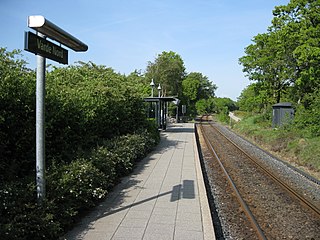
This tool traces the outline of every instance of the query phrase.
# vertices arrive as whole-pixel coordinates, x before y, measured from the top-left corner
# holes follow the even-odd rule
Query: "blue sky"
[[[290,0],[147,0],[77,0],[73,1],[63,0],[0,0],[0,47],[7,47],[8,51],[24,48],[24,32],[31,30],[27,26],[27,17],[31,15],[42,15],[49,20],[87,44],[89,48],[88,52],[80,53],[69,50],[69,64],[79,61],[91,61],[95,63],[111,67],[117,72],[128,74],[136,69],[144,72],[149,61],[154,61],[158,54],[164,51],[173,51],[180,55],[184,61],[187,72],[200,72],[209,78],[212,82],[218,86],[216,93],[217,97],[228,97],[235,100],[249,83],[238,63],[238,58],[244,55],[244,48],[250,44],[253,36],[267,31],[267,27],[271,25],[272,11],[275,6],[287,5]],[[31,69],[36,67],[36,56],[23,50],[23,54]],[[50,59],[47,63],[58,65]]]

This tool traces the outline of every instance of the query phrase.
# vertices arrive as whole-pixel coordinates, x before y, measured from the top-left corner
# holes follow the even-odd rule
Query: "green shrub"
[[[229,123],[230,120],[228,114],[227,114],[223,112],[223,113],[216,114],[216,118],[221,122],[225,123]]]
[[[156,121],[154,120],[156,119],[148,119],[147,123],[146,121],[145,131],[142,133],[145,137],[147,141],[147,146],[148,150],[147,151],[151,150],[155,145],[159,143],[160,139],[160,136]]]
[[[100,146],[98,147],[92,151],[90,159],[92,162],[92,164],[104,174],[106,181],[106,187],[107,189],[113,186],[114,183],[116,179],[117,174],[116,171],[116,160],[113,152],[105,146]]]
[[[6,49],[0,47],[0,160],[0,180],[14,180],[24,176],[30,172],[34,165],[33,163],[35,156],[35,76],[34,72],[28,70],[25,66],[26,62],[18,58],[20,51],[7,52]]]
[[[107,191],[105,189],[107,185],[106,177],[100,170],[95,167],[91,161],[84,159],[78,159],[73,161],[69,164],[62,167],[58,171],[59,177],[55,174],[48,176],[49,180],[48,184],[51,188],[48,194],[48,200],[52,199],[55,201],[65,202],[65,206],[66,205],[77,211],[81,209],[90,207],[94,205],[95,201],[102,198],[106,195]]]
[[[122,136],[118,137],[112,141],[112,145],[108,147],[112,147],[112,155],[115,162],[115,167],[116,173],[118,177],[124,176],[130,173],[133,167],[135,161],[140,157],[144,156],[145,150],[145,144],[147,144],[143,141],[139,141],[143,139],[143,138],[138,135],[124,135],[126,136]],[[138,145],[138,142],[134,142],[137,141],[142,145]],[[139,151],[141,151],[141,155],[140,156]]]
[[[145,118],[143,102],[140,95],[135,93],[134,86],[125,83],[126,77],[113,71],[112,69],[90,63],[64,68],[55,68],[47,74],[46,91],[46,131],[47,199],[40,205],[36,204],[36,199],[34,179],[35,171],[34,161],[35,157],[35,72],[27,69],[24,61],[14,59],[17,52],[9,53],[4,49],[0,48],[0,183],[0,239],[55,239],[72,224],[82,210],[92,207],[107,194],[107,190],[115,184],[119,178],[130,173],[136,161],[140,159],[159,142],[160,136],[157,128],[154,122],[149,121]]]
[[[307,105],[309,106],[305,107],[300,105],[297,107],[295,116],[294,121],[294,126],[296,130],[301,131],[303,130],[304,134],[306,134],[311,137],[316,137],[320,136],[320,90],[318,90],[312,95],[310,95],[306,96],[304,101],[306,106]]]
[[[62,231],[61,224],[52,211],[52,206],[46,202],[39,206],[35,201],[35,188],[34,184],[24,184],[20,182],[10,182],[12,183],[7,183],[1,186],[0,195],[0,235],[2,240],[21,239],[55,239]]]

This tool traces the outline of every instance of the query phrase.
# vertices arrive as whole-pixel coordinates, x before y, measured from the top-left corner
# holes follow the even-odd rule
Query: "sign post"
[[[37,55],[37,65],[36,80],[37,78],[36,85],[36,178],[37,196],[40,201],[45,198],[46,193],[45,172],[45,127],[44,129],[45,121],[45,72],[46,58],[40,55]],[[43,37],[42,33],[38,33],[38,35]]]
[[[36,178],[37,198],[39,203],[41,204],[46,195],[45,172],[45,104],[45,73],[46,57],[60,63],[67,64],[68,62],[68,51],[65,49],[47,40],[46,41],[46,36],[76,51],[87,51],[88,46],[46,19],[42,16],[28,16],[28,27],[29,27],[37,31],[37,35],[30,32],[25,32],[25,50],[37,54],[36,91]]]
[[[25,44],[24,49],[30,52],[37,54],[41,54],[41,56],[45,57],[63,64],[68,64],[68,51],[65,49],[45,39],[45,35],[38,33],[38,37],[37,35],[32,33],[33,32],[25,32]]]

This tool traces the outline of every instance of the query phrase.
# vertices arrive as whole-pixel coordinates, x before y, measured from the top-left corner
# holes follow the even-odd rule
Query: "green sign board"
[[[25,50],[42,56],[58,62],[64,64],[68,64],[68,51],[65,49],[43,38],[42,38],[31,32],[25,32],[25,44],[24,48]]]

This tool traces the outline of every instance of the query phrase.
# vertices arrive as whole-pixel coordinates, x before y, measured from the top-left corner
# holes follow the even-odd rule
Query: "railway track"
[[[303,191],[298,191],[280,178],[272,168],[266,166],[266,162],[245,151],[216,127],[210,124],[198,124],[201,145],[206,163],[207,172],[211,187],[215,199],[219,214],[225,229],[223,234],[231,238],[242,239],[320,239],[320,212],[318,199],[313,196],[309,196]],[[320,190],[315,185],[315,191]]]

